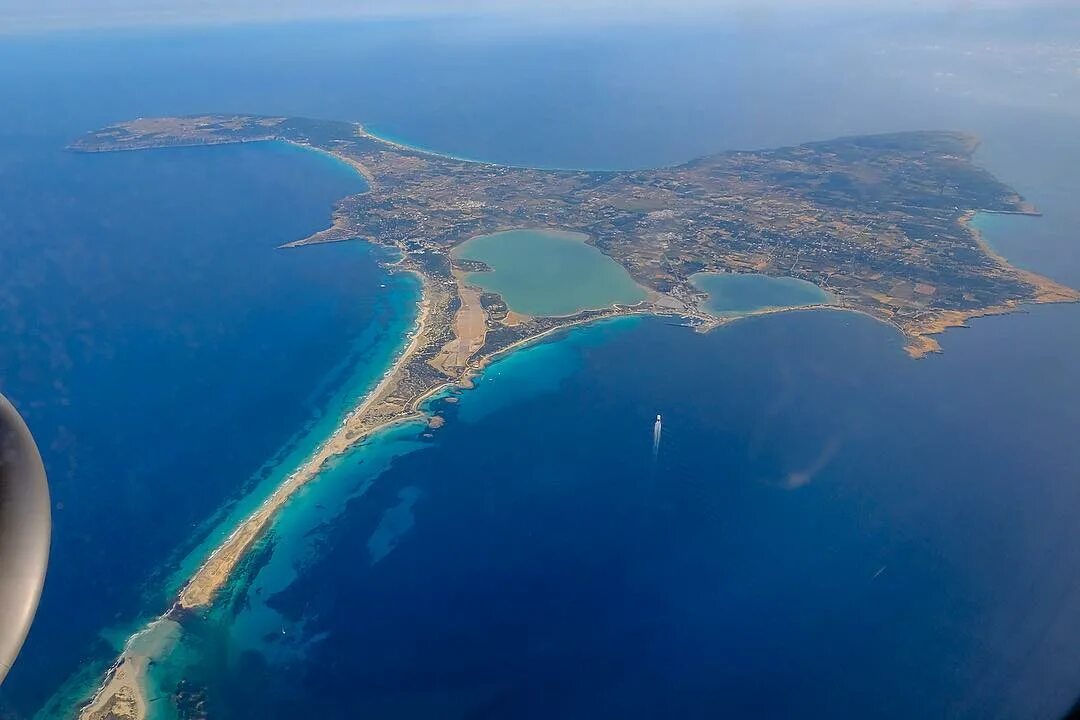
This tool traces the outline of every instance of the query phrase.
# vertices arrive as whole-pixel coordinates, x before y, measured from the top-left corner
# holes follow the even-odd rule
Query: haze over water
[[[428,439],[414,426],[380,437],[345,458],[285,511],[261,552],[206,620],[193,620],[182,647],[155,672],[163,682],[178,671],[206,684],[211,717],[287,717],[301,711],[328,717],[564,717],[685,715],[1055,716],[1073,699],[1080,659],[1065,638],[1080,636],[1075,567],[1080,538],[1069,514],[1078,498],[1080,384],[1070,362],[1080,350],[1077,306],[981,320],[943,337],[944,356],[911,362],[890,328],[846,313],[811,312],[744,320],[705,336],[655,320],[603,323],[511,356],[494,366],[456,403],[435,403],[449,422]],[[95,634],[120,635],[165,607],[164,589],[186,552],[212,532],[217,509],[255,483],[251,476],[321,412],[380,372],[411,317],[414,290],[375,268],[371,251],[358,243],[271,254],[268,249],[327,224],[331,202],[359,182],[325,161],[271,145],[94,157],[66,156],[56,150],[73,135],[108,121],[142,115],[226,110],[355,119],[427,147],[488,160],[568,167],[640,167],[733,147],[761,147],[859,132],[935,127],[972,129],[987,141],[978,157],[1047,213],[1043,218],[993,218],[986,228],[995,247],[1025,266],[1078,286],[1076,108],[1058,76],[1001,72],[1001,54],[978,66],[964,51],[1003,31],[960,21],[939,34],[905,26],[894,32],[695,29],[517,34],[420,24],[211,31],[206,35],[111,35],[17,41],[0,48],[0,68],[34,68],[33,78],[0,69],[0,94],[13,100],[0,123],[3,236],[16,239],[21,283],[9,285],[3,384],[43,440],[57,502],[57,539],[39,620],[0,698],[16,716],[30,715],[81,665],[98,671],[114,654]],[[79,335],[86,311],[50,312],[45,326],[92,349],[109,343],[131,351],[97,361],[100,374],[50,390],[51,373],[26,371],[50,356],[33,324],[14,325],[47,294],[68,309],[90,296],[105,320]],[[650,474],[652,421],[664,414],[664,437],[655,474]],[[90,288],[57,280],[56,263],[71,263]],[[54,440],[64,424],[86,454]]]

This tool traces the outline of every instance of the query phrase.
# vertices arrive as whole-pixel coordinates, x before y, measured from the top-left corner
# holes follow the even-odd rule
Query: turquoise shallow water
[[[1024,418],[1037,407],[1075,423],[1076,407],[1035,394],[1015,371],[1041,354],[986,356],[1004,326],[960,337],[940,363],[912,362],[902,351],[902,338],[886,326],[852,314],[815,312],[746,319],[705,335],[650,319],[619,320],[579,329],[491,364],[472,390],[432,404],[449,421],[428,440],[420,427],[404,428],[357,451],[374,465],[341,465],[338,518],[314,535],[320,551],[295,561],[286,588],[243,580],[221,620],[197,627],[188,661],[212,708],[224,716],[416,717],[471,717],[487,711],[513,717],[680,716],[833,717],[849,713],[904,718],[926,712],[978,717],[1001,708],[1061,708],[1070,685],[1045,673],[1060,662],[1059,647],[1042,643],[1042,624],[1065,609],[1058,603],[1033,616],[1027,590],[1006,583],[1011,576],[1057,592],[1069,585],[1048,549],[1068,536],[1068,524],[1053,508],[1075,501],[1076,489],[1057,482],[1062,468],[1080,468],[1066,427],[1033,435]],[[226,659],[219,649],[246,647],[226,616],[242,620],[265,603],[275,609],[269,648]],[[999,377],[999,394],[1024,414],[990,415],[985,378]],[[1009,508],[1019,502],[1042,518],[1047,535],[1034,539]],[[282,540],[266,546],[256,565],[295,555]],[[660,452],[652,459],[652,420],[658,411],[665,417]],[[1009,622],[1022,607],[1030,624],[1020,629]],[[1019,657],[1033,665],[1017,674]]]
[[[766,309],[776,309],[825,304],[831,299],[828,294],[812,283],[789,277],[772,277],[754,274],[712,273],[699,273],[690,278],[696,287],[708,293],[709,297],[705,305],[707,310],[718,315],[738,315]]]
[[[380,374],[412,321],[417,288],[411,276],[391,276],[377,265],[384,254],[361,242],[280,251],[276,246],[326,226],[335,199],[364,187],[352,169],[325,157],[279,143],[87,156],[62,151],[66,137],[0,146],[0,230],[6,279],[0,299],[0,320],[6,340],[0,348],[0,386],[26,416],[43,451],[54,500],[54,542],[46,589],[30,640],[3,693],[7,703],[36,707],[59,688],[59,701],[86,692],[133,628],[165,609],[176,586],[216,538],[229,530],[219,521],[241,514],[315,445]],[[72,597],[82,597],[77,614],[66,610]]]
[[[182,683],[198,685],[226,675],[230,668],[247,666],[254,658],[264,658],[278,666],[294,666],[308,662],[310,649],[330,636],[323,631],[313,632],[304,618],[281,612],[274,598],[304,576],[307,569],[318,562],[346,508],[365,497],[375,480],[389,467],[393,459],[424,447],[426,443],[418,437],[424,425],[411,423],[382,432],[340,457],[333,460],[317,479],[300,490],[274,522],[272,533],[261,542],[252,562],[243,565],[223,597],[207,613],[184,620],[180,642],[158,657],[149,674],[148,683],[151,687],[172,690]],[[355,561],[372,563],[391,550],[410,524],[409,502],[417,500],[416,491],[406,487],[400,491],[405,502],[385,510],[386,522],[372,532],[368,552]],[[179,717],[173,704],[163,703],[153,708],[151,720],[173,720]]]
[[[500,293],[511,309],[527,315],[540,316],[570,315],[582,310],[607,308],[616,303],[631,304],[645,299],[645,292],[618,263],[584,242],[586,238],[580,234],[530,229],[510,231],[475,237],[456,247],[454,252],[457,257],[484,262],[491,268],[490,272],[468,273],[468,281],[487,290]]]
[[[1058,717],[1078,686],[1077,623],[1075,489],[1080,392],[1072,359],[1080,353],[1076,307],[1039,307],[1027,314],[983,319],[941,338],[946,354],[914,364],[889,328],[849,314],[810,312],[742,320],[707,336],[648,320],[588,327],[491,365],[474,392],[434,405],[449,421],[429,439],[415,426],[369,440],[291,503],[223,599],[204,616],[186,617],[180,645],[154,668],[155,706],[202,696],[215,717],[884,717]],[[991,242],[1017,261],[1076,284],[1076,118],[1038,105],[1039,74],[970,73],[963,47],[973,34],[955,16],[923,38],[815,26],[815,32],[663,27],[557,34],[419,22],[60,37],[0,44],[0,95],[11,99],[0,122],[3,266],[20,270],[5,291],[3,384],[44,435],[62,489],[54,569],[28,649],[0,693],[0,714],[27,716],[78,667],[91,682],[125,632],[164,607],[181,565],[195,560],[199,544],[265,491],[286,455],[299,454],[368,372],[375,377],[411,319],[414,289],[381,272],[362,244],[307,249],[293,256],[261,253],[326,224],[332,199],[356,187],[333,166],[270,146],[84,159],[113,170],[100,175],[56,150],[79,131],[127,116],[229,109],[363,120],[403,138],[468,157],[568,167],[650,167],[725,148],[764,147],[858,132],[941,127],[973,130],[985,138],[979,159],[1041,206],[1045,218],[1004,218]],[[133,539],[138,554],[106,562],[113,539]],[[652,463],[652,419],[664,413],[661,453]],[[77,361],[68,375],[46,363],[66,355]],[[39,342],[56,327],[72,346]],[[127,459],[138,472],[112,474]]]

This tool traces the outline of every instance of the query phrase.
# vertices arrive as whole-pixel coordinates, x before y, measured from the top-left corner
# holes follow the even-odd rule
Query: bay
[[[764,715],[985,716],[990,711],[1054,718],[1072,701],[1080,663],[1066,639],[1080,632],[1072,560],[1080,543],[1066,511],[1075,506],[1077,382],[1068,360],[1080,347],[1074,305],[979,320],[943,336],[944,356],[909,361],[892,329],[849,314],[814,312],[741,320],[706,336],[648,320],[596,325],[491,365],[475,390],[434,406],[449,422],[430,439],[417,427],[368,441],[290,505],[220,605],[186,624],[180,646],[158,668],[163,701],[186,678],[185,694],[235,718],[285,716],[313,699],[327,716],[495,715],[698,712]],[[606,32],[415,22],[88,34],[7,42],[0,67],[34,69],[0,74],[0,89],[11,101],[0,128],[5,151],[27,160],[7,167],[8,194],[30,209],[10,239],[50,217],[31,202],[54,188],[57,208],[96,185],[67,166],[18,191],[73,134],[115,119],[161,113],[230,110],[358,119],[395,137],[465,157],[552,167],[646,167],[729,148],[764,147],[854,133],[925,128],[967,129],[984,138],[977,159],[1043,209],[1044,218],[995,218],[987,239],[1015,262],[1075,285],[1076,96],[1051,68],[1054,32],[1070,23],[1004,22],[989,28],[952,14],[947,22],[831,20],[810,24],[626,27]],[[280,419],[250,391],[253,425],[221,423],[262,448],[226,474],[225,462],[239,443],[198,448],[223,468],[198,496],[174,488],[136,495],[129,478],[95,473],[97,503],[64,504],[74,526],[100,533],[102,506],[119,536],[148,539],[144,558],[93,574],[107,588],[99,609],[66,614],[51,578],[35,630],[0,702],[31,713],[54,680],[81,666],[89,679],[109,656],[109,642],[61,642],[57,629],[117,639],[162,608],[179,567],[273,476],[252,469],[302,448],[292,437],[333,401],[329,383],[301,416]],[[185,207],[175,187],[146,198],[162,168],[135,172],[158,155],[126,156],[128,185],[102,189],[65,237],[125,194],[152,209],[135,224],[113,219],[106,236],[126,227],[159,228],[227,202],[238,183],[262,183],[258,202],[238,202],[244,219],[211,211],[184,236],[231,228],[240,236],[265,215],[268,247],[326,225],[330,204],[351,182],[320,195],[309,211],[287,207],[316,177],[281,163],[229,181],[204,148],[191,156],[215,169],[182,187],[205,185],[209,196]],[[88,417],[136,417],[149,433],[147,414],[80,386],[71,403]],[[58,528],[60,567],[110,552],[109,544]],[[391,345],[353,357],[339,345],[310,357],[375,372]],[[252,357],[230,347],[234,373],[280,393],[288,383],[252,376]],[[190,434],[161,432],[146,441],[159,454],[184,452]],[[1023,46],[1038,31],[1040,53],[986,54],[981,48]],[[657,465],[651,464],[651,425],[657,411],[665,416]],[[995,57],[1020,57],[1025,73],[1002,72]],[[114,467],[111,454],[94,450],[98,467]],[[142,572],[134,597],[122,578]],[[400,294],[405,325],[414,295]],[[35,338],[29,323],[7,337]],[[52,464],[74,455],[60,444]],[[29,397],[50,396],[43,380]],[[41,274],[44,260],[19,267]]]

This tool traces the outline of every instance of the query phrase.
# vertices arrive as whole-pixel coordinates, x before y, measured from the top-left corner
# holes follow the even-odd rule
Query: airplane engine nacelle
[[[24,641],[36,611],[44,580],[49,551],[51,531],[50,501],[45,472],[38,449],[28,428],[12,404],[0,394],[0,683],[5,678]]]

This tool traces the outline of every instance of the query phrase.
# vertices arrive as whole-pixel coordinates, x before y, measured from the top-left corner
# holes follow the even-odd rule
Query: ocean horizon
[[[568,717],[744,714],[758,717],[1059,715],[1075,698],[1075,652],[1051,640],[1075,632],[1080,600],[1061,567],[1080,542],[1066,514],[1080,490],[1061,480],[1080,473],[1070,429],[1080,424],[1080,386],[1068,363],[1080,348],[1076,306],[1037,306],[942,334],[943,355],[911,361],[895,329],[857,314],[824,310],[745,318],[704,334],[655,318],[624,318],[563,331],[492,362],[469,390],[444,392],[427,404],[446,424],[407,423],[376,434],[335,460],[289,503],[210,609],[182,617],[180,641],[149,670],[153,718],[184,717],[199,706],[213,717]],[[778,145],[855,133],[934,127],[970,129],[984,140],[976,159],[1040,207],[1042,218],[983,216],[977,222],[993,247],[1019,265],[1080,286],[1072,229],[1080,220],[1070,196],[1080,158],[1071,114],[1056,107],[1001,103],[976,79],[929,107],[927,76],[944,58],[915,58],[909,75],[891,78],[886,100],[873,67],[854,70],[847,91],[830,75],[855,49],[845,45],[796,78],[780,73],[809,46],[794,38],[782,52],[726,30],[623,30],[611,37],[444,38],[446,28],[423,23],[217,30],[173,37],[202,67],[178,62],[153,33],[22,40],[0,50],[0,60],[34,62],[39,78],[0,71],[0,90],[15,101],[0,123],[0,231],[9,278],[0,303],[0,383],[38,435],[53,487],[55,547],[38,620],[0,696],[0,714],[62,718],[95,687],[129,634],[169,608],[179,586],[216,543],[315,448],[388,368],[415,319],[416,281],[386,268],[387,254],[362,240],[285,250],[277,247],[328,226],[335,201],[365,186],[349,167],[281,142],[80,156],[62,148],[81,133],[126,117],[228,111],[351,119],[423,146],[487,161],[562,167],[644,167],[732,148]],[[759,67],[758,85],[713,83],[709,68],[742,59]],[[802,81],[814,89],[792,113],[787,88]],[[664,416],[662,444],[653,459],[652,426]]]

